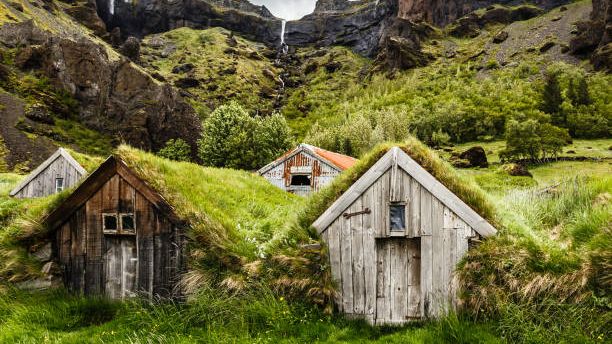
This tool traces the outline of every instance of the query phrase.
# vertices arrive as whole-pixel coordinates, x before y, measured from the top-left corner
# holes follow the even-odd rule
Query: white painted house
[[[329,151],[307,144],[300,144],[298,147],[286,153],[278,159],[259,170],[258,173],[276,186],[286,191],[300,195],[306,195],[312,192],[317,191],[329,183],[343,171],[351,167],[355,164],[356,160],[352,157]]]
[[[43,197],[60,192],[77,184],[87,173],[85,169],[73,158],[67,150],[59,148],[55,153],[33,171],[18,185],[10,192],[10,196],[18,198],[32,198]]]

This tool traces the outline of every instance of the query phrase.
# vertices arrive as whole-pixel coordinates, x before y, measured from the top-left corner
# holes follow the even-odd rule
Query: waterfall
[[[281,51],[283,54],[287,54],[288,50],[288,46],[285,42],[286,21],[286,20],[283,19],[281,25]]]
[[[282,21],[281,28],[281,45],[284,45],[285,43],[285,36],[286,24],[286,20],[283,19]]]
[[[114,8],[115,6],[114,1],[116,0],[109,0],[109,13],[112,15],[114,15]]]

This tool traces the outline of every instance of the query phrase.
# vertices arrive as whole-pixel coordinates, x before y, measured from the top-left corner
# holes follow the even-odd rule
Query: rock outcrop
[[[346,0],[319,0],[317,4],[317,11],[297,21],[288,22],[286,28],[286,43],[291,46],[316,45],[320,46],[341,45],[349,47],[359,54],[366,56],[375,56],[386,33],[386,28],[390,26],[397,13],[397,0],[381,0],[377,1],[367,0],[354,2]]]
[[[590,56],[592,62],[597,69],[612,71],[612,3],[608,0],[592,0],[593,10],[591,14],[591,20],[583,22],[577,23],[578,31],[577,37],[570,42],[570,50],[573,54]]]
[[[178,0],[174,1],[154,0],[125,1],[121,0],[96,0],[98,13],[110,31],[119,27],[121,35],[125,38],[129,36],[142,37],[150,34],[164,32],[180,27],[189,27],[199,29],[214,27],[222,27],[239,33],[252,40],[269,43],[278,43],[280,39],[281,20],[275,17],[263,6],[256,6],[245,0]]]
[[[445,26],[471,12],[475,10],[497,4],[512,6],[526,3],[530,3],[544,9],[550,9],[569,2],[568,0],[535,0],[531,1],[511,0],[399,0],[399,8],[398,17],[415,21],[424,21],[437,26]]]
[[[85,35],[59,36],[48,31],[40,30],[31,20],[19,23],[6,23],[0,29],[0,42],[3,46],[16,50],[19,62],[15,64],[24,71],[31,70],[48,78],[54,88],[65,91],[79,103],[74,118],[87,127],[97,131],[122,140],[134,146],[149,150],[158,150],[171,138],[181,137],[194,146],[199,134],[200,122],[193,108],[185,102],[175,89],[167,84],[159,83],[137,66],[105,45],[95,42]]]

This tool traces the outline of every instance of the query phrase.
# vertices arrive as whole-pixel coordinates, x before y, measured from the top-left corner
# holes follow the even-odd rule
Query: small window
[[[291,186],[310,186],[311,184],[311,176],[309,175],[302,174],[300,175],[291,175]]]
[[[390,231],[403,231],[406,229],[405,220],[405,208],[406,208],[405,204],[396,203],[394,204],[390,204],[389,219],[390,217]]]
[[[59,177],[55,179],[55,189],[56,193],[58,193],[64,190],[64,178],[59,178]]]
[[[132,214],[121,214],[121,227],[122,231],[129,232],[134,232],[135,230],[135,226],[134,215]]]
[[[106,232],[116,232],[118,229],[118,219],[116,214],[103,214],[103,230]]]

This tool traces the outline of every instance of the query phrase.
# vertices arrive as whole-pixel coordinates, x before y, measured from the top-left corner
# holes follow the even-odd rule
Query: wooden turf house
[[[187,224],[176,216],[172,208],[163,197],[140,178],[119,157],[111,156],[96,170],[64,201],[46,218],[45,223],[50,230],[53,256],[60,266],[65,286],[72,291],[89,295],[104,295],[113,299],[120,299],[136,295],[171,297],[175,292],[175,287],[186,265],[186,244],[185,233]]]
[[[48,196],[60,192],[77,184],[87,173],[85,169],[72,157],[68,151],[63,148],[59,148],[56,152],[34,170],[20,183],[10,192],[10,196],[18,198],[35,198]]]
[[[394,146],[349,187],[313,224],[327,244],[332,275],[338,286],[337,303],[339,310],[353,317],[364,318],[372,324],[401,324],[411,320],[441,315],[456,304],[456,288],[453,280],[455,267],[468,250],[471,240],[494,235],[496,229],[401,149]]]
[[[316,191],[328,184],[343,171],[351,167],[355,164],[356,160],[352,157],[329,151],[307,144],[300,144],[299,146],[283,155],[273,162],[260,169],[258,173],[269,181],[274,185],[286,191],[300,195],[307,195],[312,192]]]

